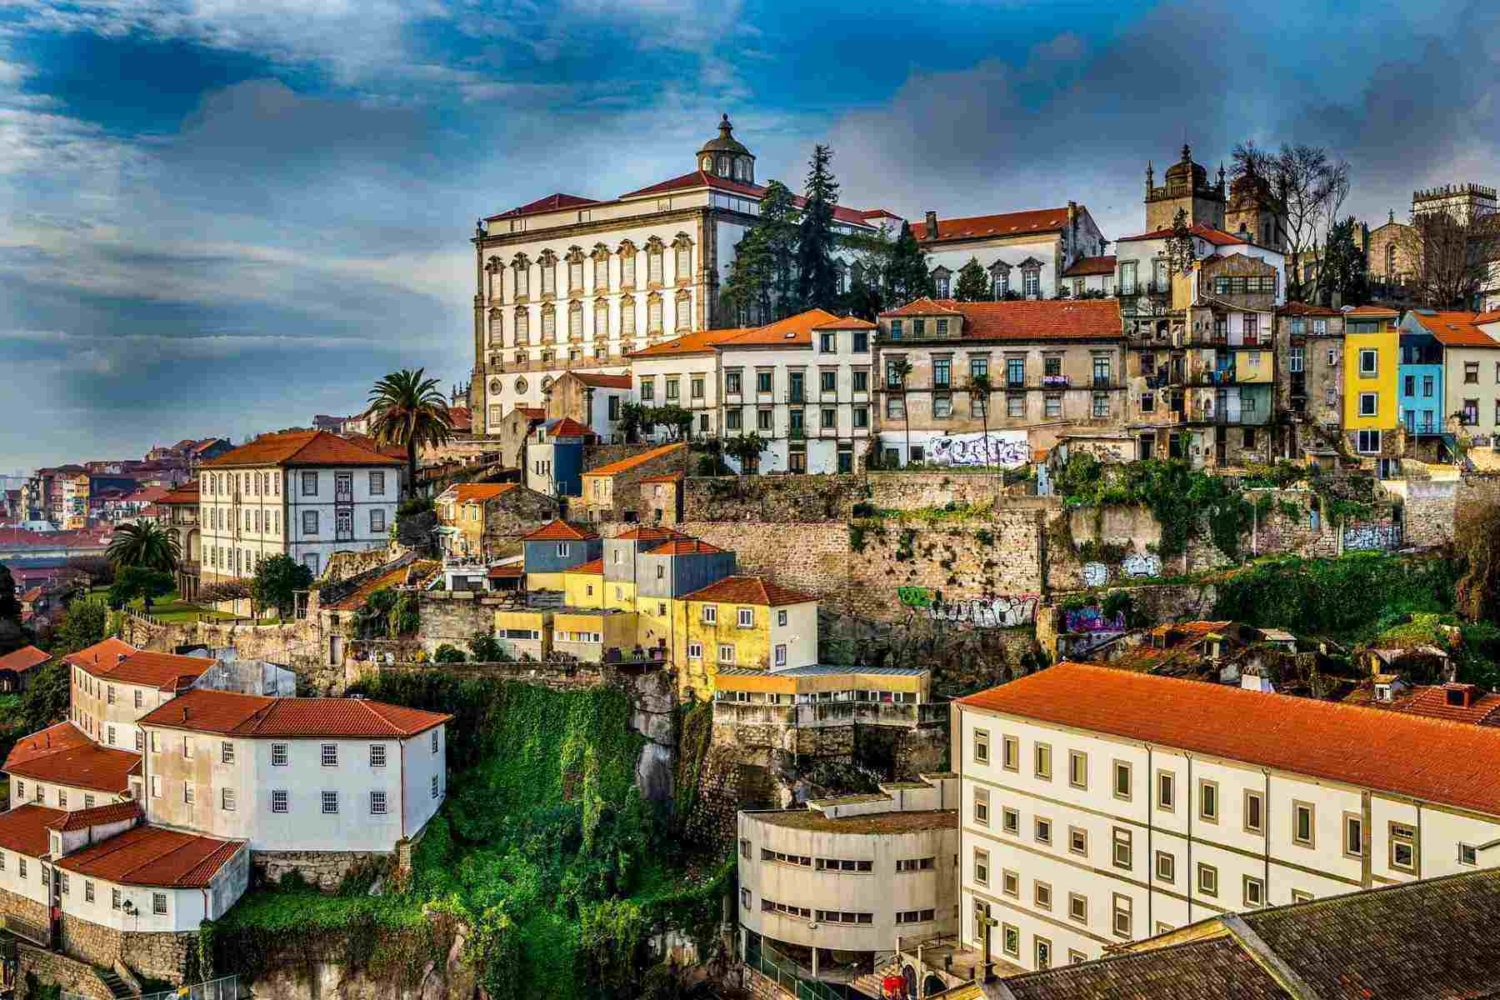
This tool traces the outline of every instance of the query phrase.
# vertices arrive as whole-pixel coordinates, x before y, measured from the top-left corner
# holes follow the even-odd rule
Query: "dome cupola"
[[[718,135],[704,144],[697,153],[697,166],[703,172],[727,179],[749,184],[754,184],[754,157],[746,147],[733,136],[733,125],[725,113],[718,128]]]

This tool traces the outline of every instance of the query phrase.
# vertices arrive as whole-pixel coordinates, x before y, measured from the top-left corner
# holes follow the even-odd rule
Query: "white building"
[[[287,555],[319,575],[335,552],[367,550],[387,545],[401,491],[403,461],[324,431],[295,431],[264,436],[203,464],[200,474],[199,522],[202,535],[202,578],[205,583],[253,577],[259,563],[275,555]]]
[[[10,782],[11,805],[29,803],[65,811],[87,809],[137,797],[140,783],[140,755],[130,751],[100,746],[72,722],[63,722],[18,740],[6,758],[3,769]]]
[[[956,295],[959,272],[971,259],[977,260],[988,276],[991,298],[1056,298],[1065,274],[1079,259],[1103,256],[1107,244],[1086,208],[1072,201],[1063,207],[938,220],[936,212],[927,211],[925,222],[912,224],[913,233],[927,253],[936,288],[936,298],[947,299]]]
[[[145,745],[137,723],[139,718],[197,684],[202,676],[216,665],[213,659],[139,650],[112,638],[64,658],[70,669],[70,722],[101,746],[140,753]]]
[[[538,406],[551,383],[566,370],[586,370],[619,375],[627,369],[626,355],[656,342],[709,327],[715,317],[718,291],[729,274],[736,246],[756,218],[765,188],[756,181],[755,156],[736,139],[726,115],[717,134],[696,153],[691,172],[604,201],[559,192],[481,221],[475,234],[474,361],[471,394],[476,434],[484,434],[516,406]],[[843,233],[876,233],[887,214],[836,207],[835,228]]]
[[[846,982],[878,972],[877,956],[895,952],[898,937],[950,935],[957,929],[958,783],[953,775],[924,775],[922,782],[882,785],[882,793],[812,801],[802,809],[739,812],[739,921],[743,955],[759,953],[783,964],[789,960],[813,978]]]
[[[952,752],[962,774],[962,941],[982,952],[987,934],[994,958],[1032,969],[1099,957],[1110,944],[1140,939],[1216,915],[1334,895],[1497,864],[1500,844],[1500,729],[1071,663],[1064,663],[956,702]]]
[[[441,805],[445,794],[445,726],[450,716],[360,699],[328,698],[278,698],[193,689],[141,719],[148,746],[144,759],[145,806],[151,822],[225,838],[248,841],[255,852],[389,853],[422,830]]]

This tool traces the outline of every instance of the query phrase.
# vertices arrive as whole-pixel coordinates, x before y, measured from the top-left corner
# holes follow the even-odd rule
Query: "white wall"
[[[771,625],[770,637],[771,647],[768,652],[774,670],[781,667],[775,663],[775,648],[784,643],[787,647],[787,661],[785,667],[807,666],[818,662],[818,630],[816,602],[802,603],[769,608]],[[783,626],[778,624],[782,612],[787,615],[787,624]]]

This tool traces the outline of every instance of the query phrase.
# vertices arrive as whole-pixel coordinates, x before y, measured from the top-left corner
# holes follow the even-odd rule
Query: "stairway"
[[[118,1000],[139,996],[113,970],[99,969],[98,974],[100,979],[110,991],[112,996]]]
[[[892,963],[872,973],[860,976],[850,983],[851,988],[859,993],[877,1000],[883,1000],[881,989],[882,983],[887,976],[899,975],[901,971],[900,963]]]

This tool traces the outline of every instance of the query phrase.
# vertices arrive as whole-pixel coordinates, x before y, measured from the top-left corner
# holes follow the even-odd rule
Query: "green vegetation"
[[[141,601],[144,611],[152,613],[155,600],[173,592],[173,578],[169,572],[141,565],[124,565],[119,568],[115,581],[107,590],[107,600],[110,607],[117,610],[137,600]]]
[[[419,368],[414,371],[407,369],[391,373],[377,381],[370,391],[371,417],[370,430],[377,444],[383,446],[393,445],[405,448],[407,460],[406,491],[411,498],[417,495],[417,454],[421,447],[446,445],[452,434],[452,419],[438,379],[425,377],[425,369]]]
[[[285,619],[292,617],[296,591],[309,589],[314,576],[309,568],[285,555],[276,555],[259,562],[251,585],[252,599],[258,609],[275,608],[279,617]]]
[[[417,597],[411,591],[400,591],[389,588],[380,588],[371,593],[364,606],[356,612],[355,624],[357,635],[361,638],[396,638],[415,634],[420,624],[420,609]]]
[[[358,693],[399,703],[449,712],[449,799],[416,850],[411,878],[373,897],[363,893],[368,881],[355,880],[338,896],[324,896],[298,884],[250,893],[213,931],[222,972],[260,962],[280,965],[333,946],[375,975],[410,984],[430,961],[444,961],[441,921],[454,918],[469,928],[465,956],[491,998],[635,997],[645,979],[661,980],[649,957],[648,940],[665,928],[681,929],[709,948],[733,871],[732,860],[687,855],[680,816],[639,798],[633,771],[645,740],[629,729],[630,701],[611,687],[563,693],[510,681],[463,679],[438,670],[378,678]],[[683,729],[705,730],[701,720],[688,711]]]
[[[120,525],[116,528],[107,551],[108,558],[118,570],[133,567],[160,571],[169,575],[176,570],[180,559],[180,550],[177,536],[160,525],[148,520]]]
[[[1253,509],[1241,495],[1239,487],[1226,479],[1193,469],[1181,460],[1144,460],[1121,465],[1102,465],[1092,454],[1074,454],[1056,475],[1055,489],[1070,505],[1100,508],[1112,505],[1138,505],[1148,507],[1162,528],[1158,552],[1164,558],[1183,553],[1189,540],[1200,532],[1200,517],[1206,518],[1210,538],[1219,549],[1232,558],[1238,558],[1240,538],[1250,527]]]

